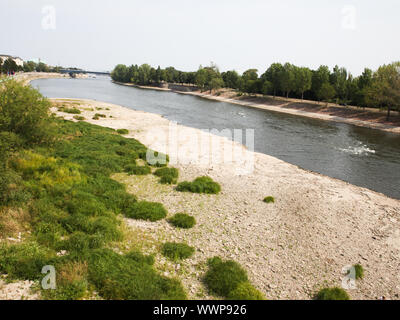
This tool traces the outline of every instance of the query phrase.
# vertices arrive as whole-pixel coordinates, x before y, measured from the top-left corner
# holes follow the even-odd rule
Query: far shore
[[[222,90],[217,94],[211,94],[197,90],[193,91],[176,90],[172,89],[153,86],[143,86],[112,81],[116,84],[144,89],[162,91],[166,91],[195,96],[207,99],[239,105],[254,108],[276,112],[329,121],[341,122],[363,127],[371,128],[393,133],[400,133],[400,121],[399,126],[385,123],[383,119],[386,115],[385,111],[380,113],[379,109],[373,110],[369,109],[365,111],[359,107],[358,111],[355,107],[343,107],[332,104],[328,104],[328,108],[336,108],[336,110],[325,110],[326,103],[318,103],[314,101],[310,101],[295,99],[288,99],[280,97],[273,98],[268,96],[263,98],[257,97],[236,97],[235,94],[228,90]],[[362,120],[360,116],[366,114],[376,116],[369,120]],[[349,111],[353,111],[351,115],[347,117],[340,115]],[[393,112],[393,117],[400,118],[399,112]],[[311,112],[312,107],[320,109]]]

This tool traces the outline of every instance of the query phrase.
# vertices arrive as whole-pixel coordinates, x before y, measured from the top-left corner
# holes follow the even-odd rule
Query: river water
[[[255,151],[270,155],[303,168],[374,190],[400,200],[400,135],[351,125],[314,119],[245,107],[228,103],[213,101],[193,96],[176,93],[142,89],[118,85],[111,82],[109,77],[99,77],[95,79],[42,79],[31,82],[48,98],[83,98],[107,102],[138,110],[159,114],[180,124],[200,129],[255,129]]]

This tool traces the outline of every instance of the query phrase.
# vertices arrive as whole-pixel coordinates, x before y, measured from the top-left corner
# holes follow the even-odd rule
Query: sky
[[[380,65],[400,60],[400,43],[398,34],[400,30],[400,1],[394,0],[206,0],[199,1],[176,0],[0,0],[0,54],[16,55],[26,60],[39,59],[51,65],[61,65],[67,67],[79,67],[91,71],[111,71],[116,64],[147,64],[164,68],[170,66],[185,71],[196,71],[200,65],[206,66],[213,62],[223,71],[235,69],[240,72],[256,67],[261,74],[274,62],[287,62],[316,69],[321,65],[327,65],[332,68],[336,65],[345,67],[355,75],[359,75],[365,67],[375,69]]]

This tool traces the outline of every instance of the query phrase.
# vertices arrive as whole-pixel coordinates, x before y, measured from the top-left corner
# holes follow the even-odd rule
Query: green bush
[[[126,172],[131,175],[147,175],[151,173],[151,167],[149,166],[143,166],[129,165],[125,167],[125,172]]]
[[[106,118],[106,115],[97,113],[93,116],[96,117],[101,118],[99,117],[103,118]]]
[[[167,216],[167,211],[161,203],[150,202],[144,201],[139,202],[135,203],[129,208],[127,210],[125,214],[128,218],[147,220],[154,222],[162,219]]]
[[[176,227],[186,229],[192,228],[196,223],[196,221],[194,217],[183,213],[179,213],[177,214],[176,214],[168,220],[170,223]]]
[[[29,86],[25,86],[21,83],[13,80],[7,80],[2,82],[0,90],[0,132],[7,132],[15,134],[22,138],[29,145],[33,144],[53,142],[56,138],[56,126],[50,114],[51,103],[36,90]]]
[[[81,116],[75,116],[73,117],[75,120],[82,121],[86,120],[85,117]]]
[[[117,133],[123,135],[129,134],[129,130],[125,129],[119,129],[118,128]]]
[[[218,257],[214,257],[208,261],[209,269],[206,274],[204,280],[210,292],[218,295],[224,297],[228,297],[230,293],[237,289],[239,285],[243,283],[248,282],[248,278],[247,273],[239,264],[231,260],[227,261],[223,261]]]
[[[62,107],[58,108],[58,111],[71,114],[81,114],[81,111],[78,109],[74,107],[72,108],[65,107]]]
[[[93,120],[99,120],[100,118],[100,117],[95,115],[95,116],[92,117]]]
[[[154,174],[159,177],[161,178],[159,182],[162,184],[176,184],[179,176],[179,172],[178,169],[174,168],[171,168],[165,167],[163,168],[157,169]]]
[[[356,279],[362,279],[364,276],[364,271],[363,267],[359,264],[357,264],[353,266],[355,269],[355,273]]]
[[[275,201],[274,197],[270,196],[266,197],[265,197],[263,201],[266,203],[274,203]]]
[[[12,279],[37,280],[43,277],[41,273],[43,266],[48,265],[50,260],[54,257],[54,253],[50,250],[40,246],[33,242],[30,242],[17,245],[8,246],[4,244],[0,244],[0,273],[7,274]]]
[[[198,177],[200,178],[196,178],[193,182],[188,182],[186,181],[178,184],[176,190],[182,192],[202,193],[209,194],[218,194],[221,190],[221,186],[217,183],[213,181],[210,177]]]
[[[263,294],[252,285],[248,282],[243,282],[238,285],[236,289],[232,290],[229,294],[228,299],[231,300],[265,300],[265,298]]]
[[[315,299],[318,300],[350,300],[350,298],[346,291],[341,288],[336,287],[334,288],[325,288],[320,290],[316,295]]]
[[[129,254],[125,256],[116,253],[108,249],[99,249],[89,252],[85,258],[89,264],[89,280],[95,285],[96,289],[103,298],[107,299],[118,300],[122,299],[129,300],[179,300],[186,299],[186,294],[180,282],[176,280],[164,277],[158,274],[150,264],[145,263],[143,259],[136,261]]]
[[[184,243],[173,243],[170,242],[163,244],[161,251],[164,256],[174,261],[186,259],[190,257],[194,254],[195,250],[194,248]]]

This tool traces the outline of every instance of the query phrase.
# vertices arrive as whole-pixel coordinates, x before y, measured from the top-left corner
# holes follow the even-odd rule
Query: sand
[[[218,195],[202,195],[176,192],[173,187],[160,185],[154,176],[139,177],[116,174],[113,178],[126,184],[129,191],[137,195],[141,200],[158,201],[164,204],[171,215],[178,212],[185,212],[196,217],[197,223],[195,228],[188,230],[178,230],[171,227],[165,220],[154,223],[125,219],[126,224],[135,232],[142,235],[143,245],[150,254],[159,252],[158,245],[165,241],[185,241],[197,248],[196,255],[178,265],[168,262],[157,253],[157,264],[168,275],[176,275],[183,280],[191,298],[211,299],[201,280],[206,270],[205,260],[216,255],[237,261],[248,271],[251,282],[270,299],[310,299],[316,290],[324,286],[342,286],[343,267],[360,263],[365,269],[365,279],[356,282],[356,289],[347,290],[353,299],[378,299],[383,296],[387,299],[400,299],[400,202],[373,191],[346,183],[342,181],[304,170],[268,155],[251,152],[227,139],[192,128],[174,124],[159,115],[128,109],[120,106],[88,100],[81,101],[82,115],[91,123],[116,129],[129,129],[130,133],[125,136],[137,139],[149,147],[169,154],[178,147],[179,162],[172,165],[180,169],[180,181],[193,179],[206,174],[222,185],[222,192]],[[211,141],[220,148],[227,150],[234,148],[237,152],[233,162],[204,161],[211,156],[206,147],[199,150],[196,137],[207,143]],[[275,204],[267,204],[262,201],[267,196],[275,196]],[[254,171],[240,172],[244,162],[251,169],[254,162]],[[108,117],[92,120],[94,113],[103,113]],[[72,119],[73,115],[56,112],[68,119]],[[169,135],[175,131],[177,138],[169,140]],[[104,110],[90,111],[86,109],[98,107]],[[146,248],[145,239],[153,239]]]

